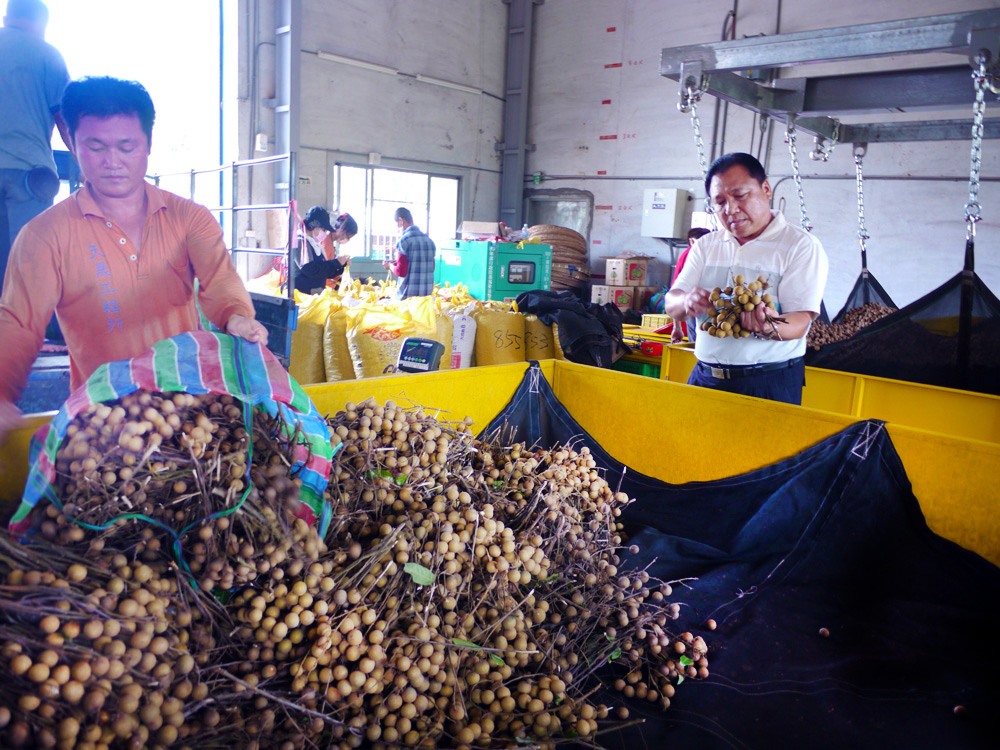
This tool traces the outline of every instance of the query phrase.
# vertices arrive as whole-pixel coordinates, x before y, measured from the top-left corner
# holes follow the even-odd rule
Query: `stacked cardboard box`
[[[636,257],[606,258],[606,285],[593,285],[591,301],[598,304],[613,303],[622,310],[642,310],[648,303],[651,296],[656,293],[657,288],[646,285],[649,256],[638,256]]]

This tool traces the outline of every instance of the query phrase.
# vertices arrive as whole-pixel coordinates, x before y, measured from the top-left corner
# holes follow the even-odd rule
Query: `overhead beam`
[[[778,68],[843,60],[937,52],[968,52],[970,45],[970,35],[975,35],[977,45],[986,45],[994,65],[997,61],[998,35],[988,31],[1000,29],[1000,9],[987,10],[819,30],[690,45],[662,49],[660,74],[667,77],[679,76],[684,62],[700,61],[707,72]]]

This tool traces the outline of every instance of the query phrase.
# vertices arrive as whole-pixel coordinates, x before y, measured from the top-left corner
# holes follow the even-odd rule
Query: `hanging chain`
[[[707,175],[708,167],[705,149],[700,126],[700,120],[697,113],[697,104],[692,102],[690,106],[691,119],[698,156],[703,176]]]
[[[870,237],[867,231],[865,223],[863,185],[863,169],[862,162],[867,150],[867,144],[854,144],[854,148],[853,152],[856,170],[858,213],[858,237],[860,242],[863,260],[865,258],[867,249],[866,242]]]
[[[813,227],[810,221],[806,211],[805,199],[803,190],[796,145],[796,130],[793,117],[790,114],[787,121],[786,134],[786,141],[789,145],[794,180],[798,195],[800,210],[800,226],[807,231],[811,231]]]
[[[983,122],[985,109],[986,69],[987,56],[983,51],[977,55],[978,69],[972,73],[976,95],[973,111],[972,141],[970,174],[969,199],[965,207],[965,216],[967,224],[967,233],[970,238],[975,236],[975,224],[981,220],[981,208],[978,199],[982,158]]]
[[[690,112],[696,148],[703,177],[708,174],[708,164],[700,124],[700,119],[697,112],[697,105],[707,88],[707,81],[703,80],[700,87],[696,87],[694,78],[688,78],[686,83],[681,92],[681,101],[677,104],[681,113]],[[714,226],[715,219],[709,199],[706,195],[705,202],[705,212],[709,215]]]

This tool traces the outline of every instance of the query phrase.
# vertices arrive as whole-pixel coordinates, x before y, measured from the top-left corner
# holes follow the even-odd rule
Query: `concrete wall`
[[[379,153],[382,166],[411,168],[462,177],[464,216],[489,219],[495,215],[499,182],[499,161],[494,145],[500,138],[507,7],[497,0],[436,0],[432,3],[304,0],[301,63],[301,114],[299,175],[310,180],[299,184],[301,202],[330,205],[334,195],[330,179],[334,162],[367,164],[369,152]],[[386,66],[400,72],[392,75],[319,58],[320,51]],[[418,74],[469,86],[487,93],[473,94],[416,80]],[[350,210],[349,198],[341,207]]]
[[[297,187],[302,204],[330,204],[334,196],[330,179],[335,162],[365,164],[371,151],[381,155],[381,164],[462,176],[462,219],[495,220],[498,212],[499,161],[493,145],[503,139],[502,124],[507,6],[500,0],[336,0],[302,0],[300,176],[309,179]],[[665,47],[718,40],[733,0],[547,0],[535,8],[528,142],[536,145],[527,158],[527,173],[542,172],[539,190],[570,189],[593,194],[595,209],[590,239],[592,271],[603,274],[603,258],[633,249],[658,257],[653,280],[666,281],[671,251],[660,241],[639,236],[643,188],[676,186],[704,197],[690,117],[677,112],[678,84],[659,75],[660,50]],[[898,305],[916,300],[962,269],[965,233],[963,208],[968,196],[969,142],[872,144],[865,160],[869,267]],[[808,214],[831,259],[831,273],[825,300],[832,315],[843,303],[860,271],[854,168],[850,145],[840,144],[827,164],[808,160],[813,139],[802,136],[799,149]],[[816,0],[744,0],[737,4],[736,36],[783,33],[995,7],[998,0],[842,0],[839,4]],[[756,150],[761,145],[777,200],[793,223],[800,218],[782,126],[760,143],[751,112],[731,105],[721,112],[715,150]],[[257,130],[273,134],[272,112],[258,103],[273,95],[274,0],[241,0],[241,60],[257,55]],[[1000,292],[1000,182],[985,182],[980,193],[984,219],[978,226],[976,271],[995,292]],[[249,154],[250,71],[247,63],[241,71],[241,156]],[[398,69],[394,76],[319,58],[319,50]],[[716,100],[708,96],[698,108],[706,149],[711,149]],[[1000,178],[1000,142],[985,142],[982,174]],[[468,85],[486,93],[470,94],[420,82],[417,73]],[[797,76],[859,69],[848,65],[785,69],[783,76]],[[268,200],[270,169],[255,169],[255,201]],[[971,112],[921,112],[910,118],[969,117]],[[925,65],[926,57],[892,60],[891,66]],[[256,44],[250,45],[253,9],[260,9]],[[254,220],[258,238],[267,235],[262,216]]]
[[[536,8],[528,141],[537,147],[528,157],[527,173],[543,172],[542,188],[575,188],[592,192],[596,207],[591,239],[591,271],[603,274],[603,257],[634,249],[659,257],[658,278],[665,280],[670,251],[661,241],[640,236],[642,189],[668,186],[690,190],[701,200],[704,194],[690,116],[677,112],[679,84],[658,75],[661,48],[720,40],[724,21],[734,2],[719,0],[547,0]],[[969,141],[870,145],[865,162],[869,268],[897,304],[905,306],[962,270],[965,236],[964,206],[968,197]],[[831,316],[842,306],[860,271],[854,167],[850,145],[839,145],[828,163],[809,161],[813,138],[799,137],[799,152],[808,214],[831,259],[831,272],[825,299]],[[867,0],[819,1],[744,0],[737,5],[736,37],[802,31],[996,7],[996,0],[896,0],[874,3]],[[978,226],[976,270],[996,294],[1000,291],[1000,184],[984,182],[980,195],[984,219]],[[770,177],[789,220],[798,223],[800,214],[791,171],[783,126],[771,139]],[[731,105],[716,149],[757,151],[752,113]],[[983,176],[1000,177],[1000,142],[986,141],[983,151]],[[698,109],[706,149],[710,149],[716,101],[708,95]],[[846,65],[785,69],[785,77],[859,69]],[[969,118],[970,112],[917,114],[916,120],[954,115]],[[898,58],[892,65],[912,66],[917,58]],[[954,177],[954,181],[925,180],[921,177]],[[882,120],[876,116],[851,121]]]

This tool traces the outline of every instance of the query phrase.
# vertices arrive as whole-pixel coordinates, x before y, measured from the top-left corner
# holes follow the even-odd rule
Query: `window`
[[[371,257],[379,260],[389,257],[399,235],[394,218],[395,208],[406,207],[411,211],[415,225],[437,242],[454,238],[458,220],[459,178],[378,167],[338,165],[334,169],[334,206],[336,211],[351,213],[358,223],[359,229],[358,236],[344,247],[354,257]]]

